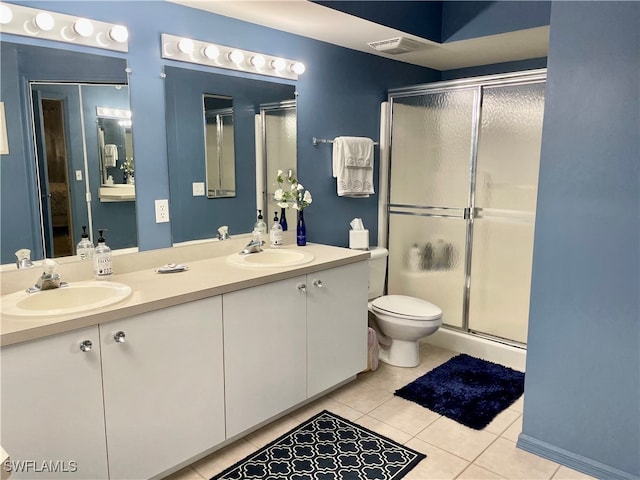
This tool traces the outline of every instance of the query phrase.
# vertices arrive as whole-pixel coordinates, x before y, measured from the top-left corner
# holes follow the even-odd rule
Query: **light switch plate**
[[[77,181],[82,181],[83,176],[82,175],[82,170],[75,170],[75,177]]]
[[[205,194],[205,186],[204,182],[193,182],[192,184],[193,196],[204,196]]]

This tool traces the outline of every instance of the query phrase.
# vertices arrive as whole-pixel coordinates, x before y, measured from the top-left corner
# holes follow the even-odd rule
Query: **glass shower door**
[[[544,82],[524,84],[484,87],[477,155],[470,283],[469,300],[469,330],[526,344],[527,335],[534,226],[544,103]]]
[[[466,219],[470,197],[471,169],[476,132],[475,121],[479,90],[474,87],[442,91],[435,91],[392,99],[392,131],[389,214],[389,240],[388,293],[410,295],[437,304],[443,311],[443,323],[460,329],[464,326],[464,309],[466,290],[466,246],[469,233]]]

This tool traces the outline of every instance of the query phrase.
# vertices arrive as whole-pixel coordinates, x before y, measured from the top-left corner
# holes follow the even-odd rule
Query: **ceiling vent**
[[[403,37],[398,37],[390,39],[372,42],[367,43],[370,47],[379,52],[390,54],[399,54],[406,53],[417,50],[426,46],[424,43]]]

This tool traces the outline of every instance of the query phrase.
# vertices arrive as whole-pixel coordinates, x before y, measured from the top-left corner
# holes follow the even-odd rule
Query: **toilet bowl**
[[[371,250],[369,289],[369,324],[377,333],[380,346],[379,359],[387,364],[403,367],[414,367],[420,364],[419,349],[419,340],[436,332],[442,323],[442,310],[428,301],[414,297],[403,295],[384,295],[384,282],[386,274],[386,263],[388,252],[385,248],[377,247]]]
[[[380,350],[380,360],[391,365],[403,367],[414,367],[420,364],[419,351],[419,340],[436,332],[442,323],[442,310],[429,302],[413,297],[401,295],[387,295],[376,298],[369,303],[370,323],[379,336]]]

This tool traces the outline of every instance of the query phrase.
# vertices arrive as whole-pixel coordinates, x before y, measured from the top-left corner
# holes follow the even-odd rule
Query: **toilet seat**
[[[442,315],[442,310],[438,307],[424,300],[418,298],[402,295],[386,295],[377,298],[371,302],[371,306],[374,312],[417,321],[426,321],[439,319]]]

